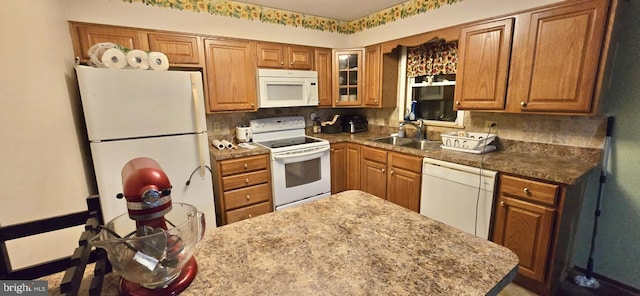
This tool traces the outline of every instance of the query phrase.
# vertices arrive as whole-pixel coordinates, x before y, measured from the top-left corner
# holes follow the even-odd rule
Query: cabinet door
[[[547,262],[555,214],[555,210],[553,209],[507,197],[501,196],[496,210],[493,235],[493,241],[506,247],[518,255],[520,261],[519,262],[518,274],[539,282],[544,282]]]
[[[285,68],[286,66],[285,62],[286,48],[280,44],[268,43],[256,43],[257,59],[257,63],[258,67],[279,68]]]
[[[230,40],[209,39],[205,39],[205,54],[207,83],[209,95],[209,111],[256,111],[256,70],[255,55],[253,50],[254,46],[251,42]]]
[[[318,75],[318,94],[319,106],[332,107],[332,54],[330,49],[326,49],[316,48],[314,51],[314,68]]]
[[[362,86],[361,77],[363,65],[362,60],[362,50],[352,50],[348,51],[334,51],[334,60],[333,71],[334,75],[333,94],[334,107],[349,106],[347,107],[362,106]]]
[[[347,156],[346,143],[335,143],[331,145],[330,155],[331,167],[331,193],[333,194],[347,190]]]
[[[347,143],[347,162],[346,167],[347,181],[347,190],[360,190],[361,186],[361,176],[360,153],[361,145],[353,143]]]
[[[508,75],[514,20],[511,18],[497,21],[462,28],[458,48],[458,63],[455,92],[455,109],[480,110],[500,110],[505,108]]]
[[[364,59],[365,63],[364,98],[364,105],[368,107],[379,107],[381,102],[382,68],[382,53],[379,45],[365,48],[365,55]]]
[[[422,157],[419,157],[400,153],[390,152],[388,159],[387,200],[416,212],[419,212],[420,206],[421,180]]]
[[[77,45],[73,47],[76,51],[76,55],[80,57],[82,62],[88,62],[89,60],[88,49],[95,44],[105,42],[111,42],[130,49],[134,49],[149,50],[145,32],[143,32],[133,29],[120,28],[109,26],[82,24],[72,24],[72,28],[74,28],[77,33]]]
[[[287,50],[288,52],[288,68],[291,69],[307,70],[311,70],[313,65],[313,49],[309,47],[301,46],[288,46]]]
[[[166,34],[154,33],[148,33],[149,49],[152,51],[157,51],[165,54],[171,64],[191,64],[196,65],[200,64],[198,38],[197,36]]]
[[[583,1],[576,4],[534,12],[532,13],[528,31],[524,69],[525,76],[517,81],[523,82],[522,93],[518,94],[521,111],[590,112],[604,32],[608,1]]]
[[[365,159],[362,159],[361,168],[361,190],[382,198],[386,200],[386,186],[387,180],[386,175],[386,164],[380,163]]]

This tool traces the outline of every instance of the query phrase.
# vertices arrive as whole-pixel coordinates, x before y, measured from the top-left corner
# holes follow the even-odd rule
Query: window
[[[423,119],[427,125],[453,126],[463,127],[464,111],[454,111],[455,73],[457,56],[456,55],[457,43],[449,43],[437,42],[432,45],[421,45],[419,51],[412,47],[410,55],[406,47],[402,47],[400,69],[403,78],[400,87],[405,90],[404,104],[400,104],[399,119],[401,121],[408,119],[412,101],[417,101],[416,117]],[[428,55],[437,55],[437,57],[420,57],[416,58],[416,51],[420,55],[420,51]],[[448,50],[444,54],[441,50]],[[426,60],[418,60],[422,58]]]

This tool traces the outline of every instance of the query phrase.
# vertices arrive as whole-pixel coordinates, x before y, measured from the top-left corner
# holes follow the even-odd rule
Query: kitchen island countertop
[[[199,271],[194,282],[180,295],[390,295],[497,295],[516,275],[518,258],[513,252],[492,242],[471,235],[361,191],[345,191],[317,201],[209,230],[201,242],[196,253]],[[110,274],[105,278],[104,295],[115,295],[117,276]],[[50,278],[50,286],[56,286],[55,279]]]

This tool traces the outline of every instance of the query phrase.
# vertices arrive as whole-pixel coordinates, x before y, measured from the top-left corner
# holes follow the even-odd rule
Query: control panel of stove
[[[305,122],[304,117],[300,116],[291,116],[289,117],[276,117],[259,119],[255,119],[250,121],[250,126],[253,134],[277,131],[299,129],[305,129]]]

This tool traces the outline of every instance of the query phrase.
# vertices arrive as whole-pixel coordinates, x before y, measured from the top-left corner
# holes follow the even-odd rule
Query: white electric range
[[[329,142],[323,139],[305,136],[305,119],[301,116],[293,116],[291,117],[276,117],[251,120],[250,125],[254,142],[271,150],[271,168],[274,209],[280,210],[331,195]]]

